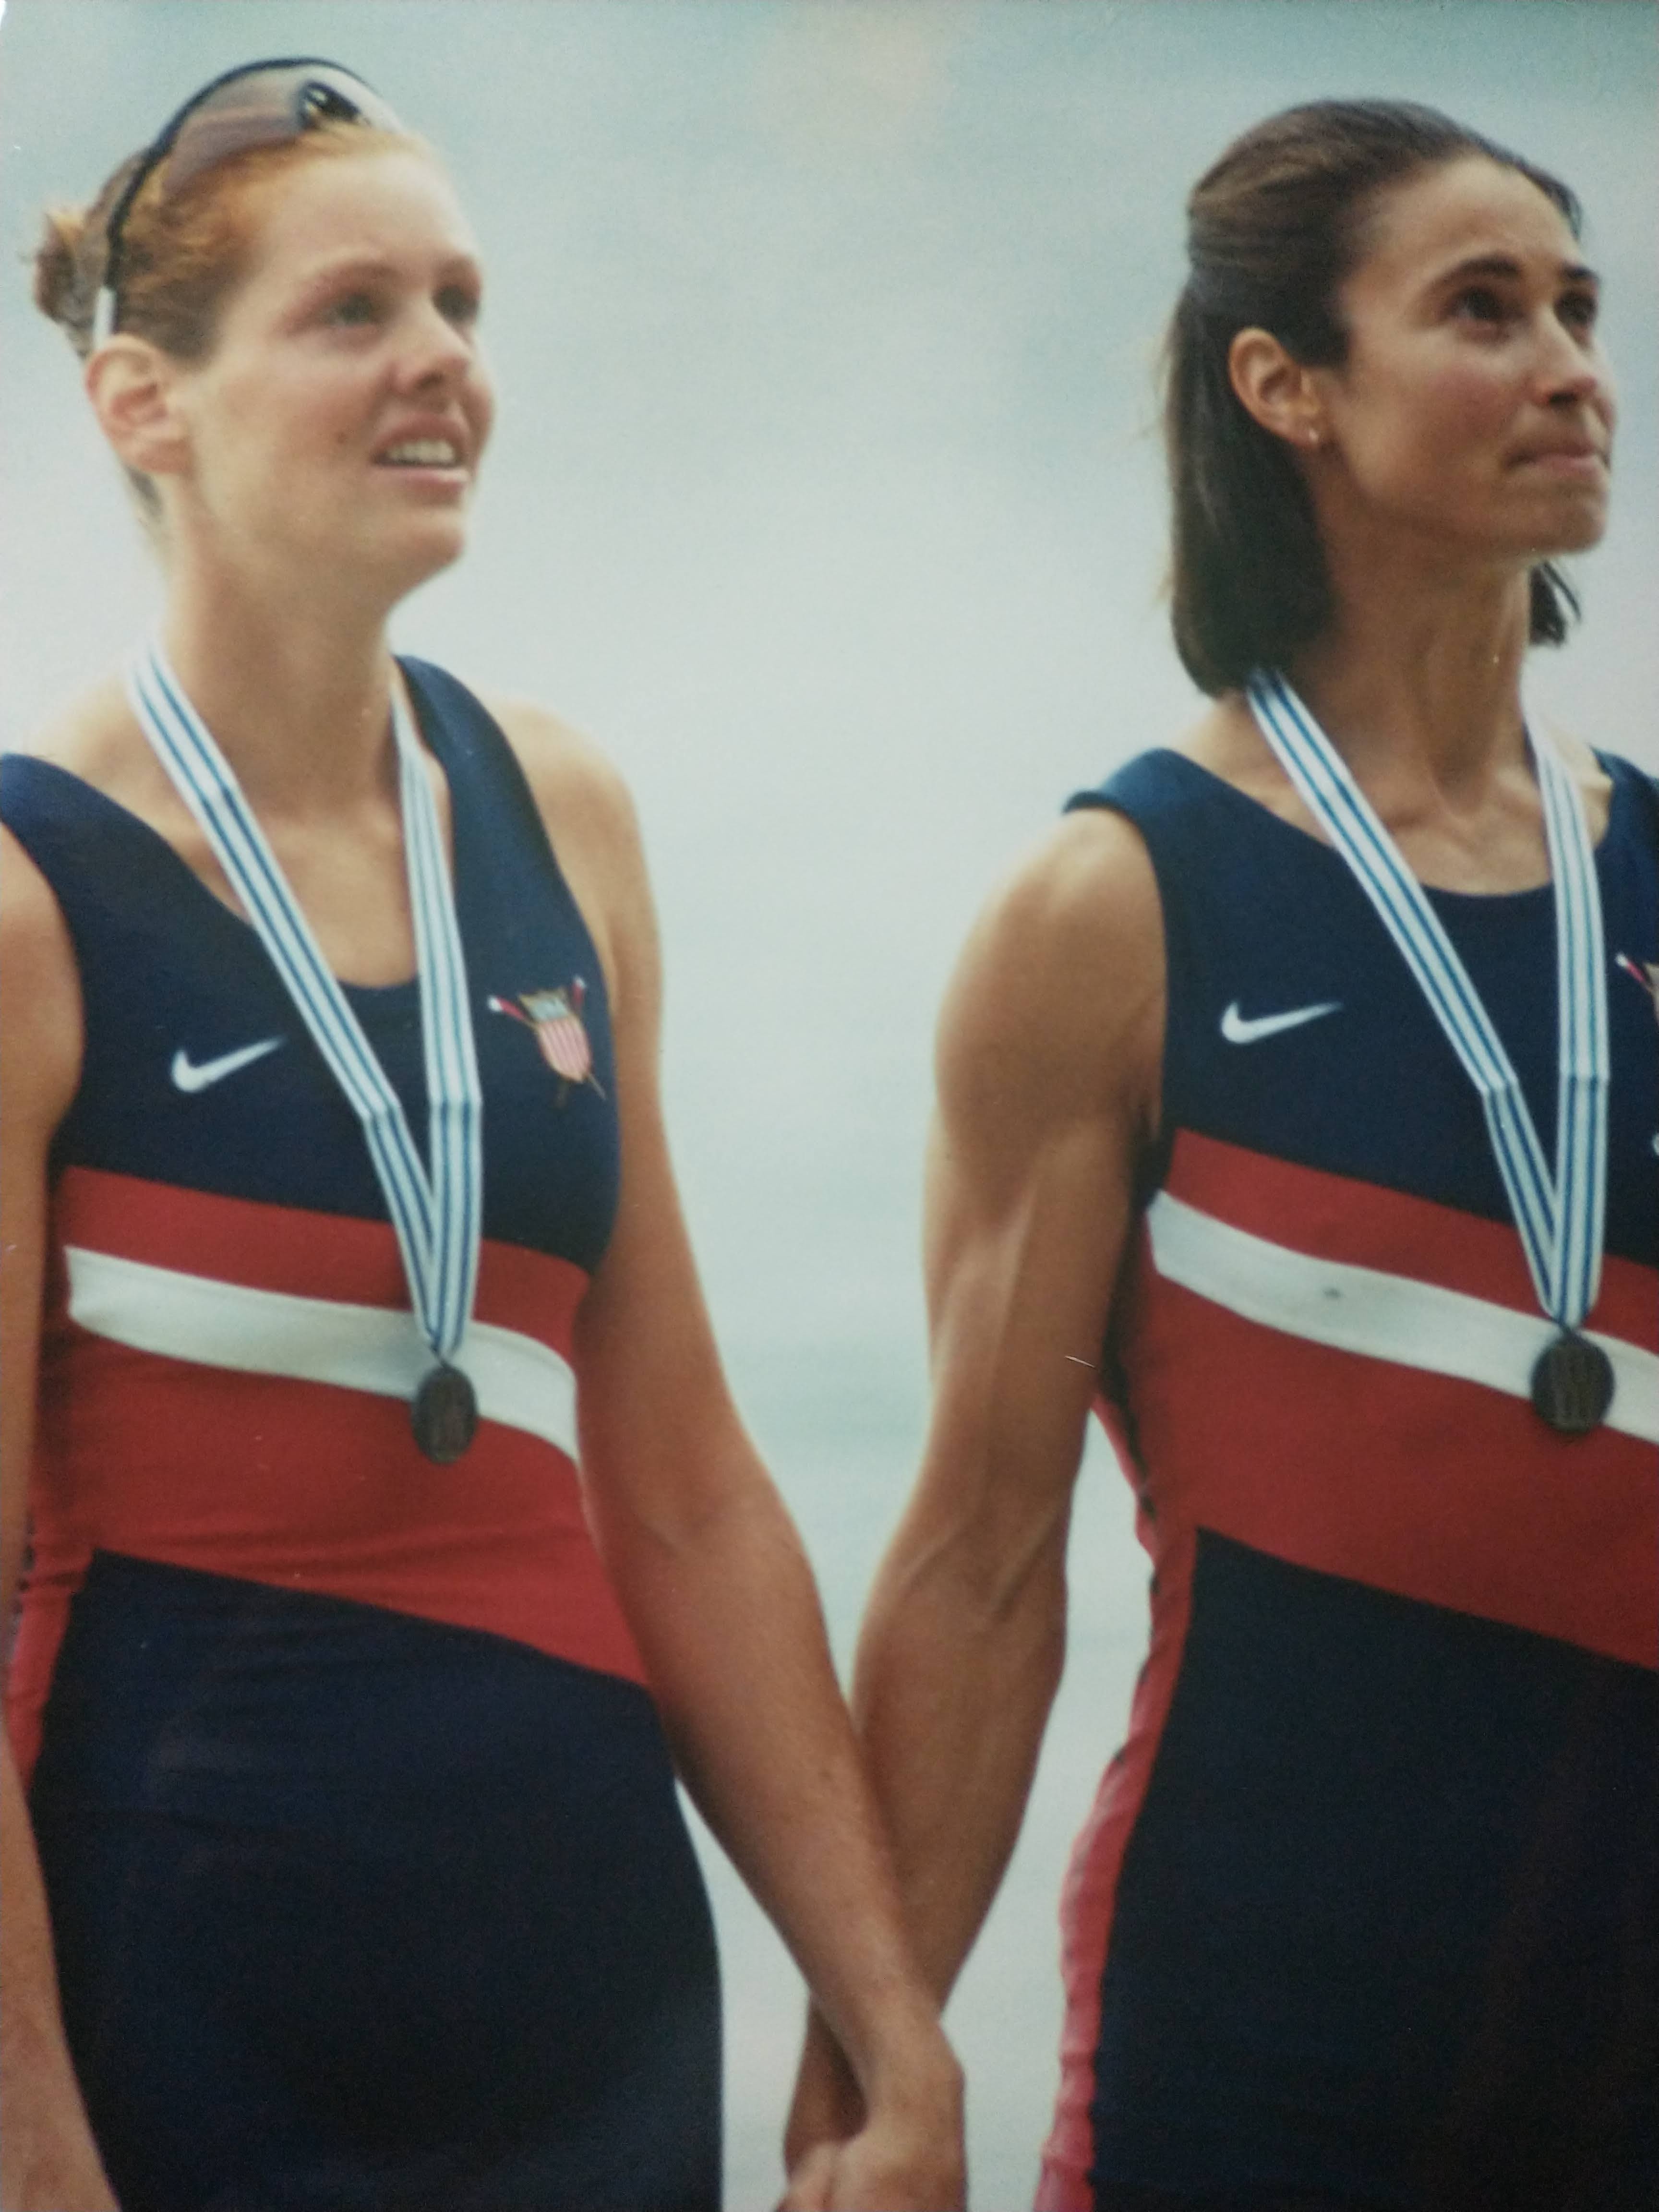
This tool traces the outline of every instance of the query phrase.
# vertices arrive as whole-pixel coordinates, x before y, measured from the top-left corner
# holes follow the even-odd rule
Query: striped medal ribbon
[[[1476,1090],[1540,1306],[1560,1332],[1539,1356],[1531,1374],[1531,1402],[1542,1419],[1565,1435],[1583,1435],[1599,1425],[1611,1404],[1615,1379],[1606,1351],[1578,1328],[1598,1294],[1604,1234],[1609,1066],[1602,921],[1594,858],[1579,793],[1553,747],[1529,739],[1541,799],[1554,898],[1559,1003],[1559,1096],[1555,1170],[1551,1173],[1514,1067],[1461,959],[1421,887],[1328,738],[1279,672],[1256,671],[1245,692],[1261,732],[1385,924]]]
[[[422,1453],[441,1464],[457,1459],[471,1443],[478,1419],[476,1392],[455,1359],[471,1316],[478,1265],[482,1211],[481,1097],[463,955],[436,809],[401,684],[391,687],[409,890],[415,931],[425,1074],[429,1105],[430,1173],[412,1139],[403,1107],[325,959],[228,761],[187,697],[158,639],[133,659],[127,673],[128,695],[147,739],[203,830],[329,1069],[359,1119],[398,1242],[416,1322],[434,1358],[410,1403],[411,1426]]]

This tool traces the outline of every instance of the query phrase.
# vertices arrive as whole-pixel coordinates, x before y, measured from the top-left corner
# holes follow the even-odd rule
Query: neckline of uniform
[[[1176,746],[1152,748],[1156,754],[1172,761],[1273,825],[1327,857],[1346,875],[1348,867],[1334,844],[1289,819]],[[1508,891],[1474,892],[1420,882],[1422,889],[1431,902],[1443,902],[1462,910],[1481,909],[1493,911],[1516,902],[1550,898],[1553,888],[1551,878],[1540,884]],[[1603,853],[1611,849],[1615,830],[1626,801],[1626,781],[1598,750],[1594,756],[1609,779],[1610,787],[1607,819],[1601,836],[1592,849],[1599,872]]]

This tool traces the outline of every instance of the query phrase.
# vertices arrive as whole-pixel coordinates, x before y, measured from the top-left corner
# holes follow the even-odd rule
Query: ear
[[[188,440],[181,413],[175,403],[179,366],[148,340],[118,333],[92,355],[84,369],[84,385],[106,440],[125,465],[147,477],[180,473],[187,463]]]
[[[1316,450],[1323,441],[1326,428],[1324,407],[1316,385],[1316,373],[1296,361],[1278,338],[1264,329],[1249,326],[1237,332],[1229,349],[1229,373],[1233,389],[1243,407],[1262,428],[1303,452]]]

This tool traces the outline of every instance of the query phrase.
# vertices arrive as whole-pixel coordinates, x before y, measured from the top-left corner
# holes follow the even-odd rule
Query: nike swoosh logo
[[[206,1089],[279,1048],[284,1041],[280,1036],[242,1048],[199,1065],[192,1064],[183,1048],[175,1053],[170,1069],[171,1082],[181,1091],[191,1095]]]
[[[1220,1028],[1224,1039],[1236,1045],[1246,1045],[1302,1025],[1340,1010],[1342,1001],[1322,1002],[1278,1013],[1253,1018],[1243,1017],[1237,1000],[1227,1006],[1221,1018]]]

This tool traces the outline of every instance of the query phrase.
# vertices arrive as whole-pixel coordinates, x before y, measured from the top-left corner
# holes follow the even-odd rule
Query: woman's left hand
[[[792,2160],[789,2183],[778,2212],[962,2212],[966,2195],[961,2074],[941,2031],[914,2080],[871,2100],[870,2116],[859,2131],[842,2140],[819,2141]]]

